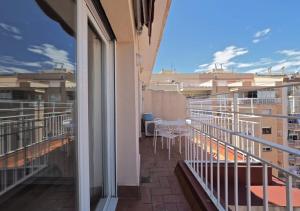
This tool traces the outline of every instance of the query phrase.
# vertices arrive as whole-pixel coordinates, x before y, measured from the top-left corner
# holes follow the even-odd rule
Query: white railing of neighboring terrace
[[[60,145],[62,146],[67,144],[70,140],[65,136],[72,134],[72,103],[39,102],[25,102],[9,100],[0,100],[0,195],[5,193],[28,178],[34,175],[47,166],[48,155],[52,149],[51,143],[60,139]]]
[[[290,170],[289,161],[291,157],[298,159],[300,156],[300,150],[288,146],[288,121],[291,119],[299,120],[299,116],[295,116],[288,113],[289,102],[288,97],[288,91],[289,87],[294,86],[299,90],[300,84],[293,85],[284,85],[273,88],[281,98],[275,100],[283,103],[274,104],[274,101],[265,100],[261,100],[266,106],[262,108],[257,107],[255,103],[245,106],[248,99],[238,99],[240,92],[235,92],[219,95],[210,96],[210,98],[189,99],[187,106],[188,115],[191,121],[190,127],[190,137],[186,143],[185,152],[186,155],[185,162],[199,183],[219,210],[227,210],[231,209],[238,210],[244,206],[244,209],[250,210],[259,206],[264,210],[268,210],[274,206],[269,201],[269,188],[270,178],[275,178],[285,186],[286,192],[286,210],[293,210],[293,193],[292,189],[296,187],[297,183],[300,179],[300,175]],[[262,195],[262,205],[252,204],[251,188],[252,182],[259,177],[261,177]],[[234,196],[233,203],[229,204],[229,195],[231,192]],[[241,169],[244,169],[245,178],[240,177]],[[246,203],[242,204],[238,198],[246,198]],[[255,170],[258,174],[253,178],[251,172]],[[244,181],[244,186],[240,188],[240,181]],[[271,157],[264,153],[274,153]],[[262,110],[267,109],[271,114]],[[249,98],[249,103],[253,100]],[[259,166],[256,170],[254,166]]]
[[[276,104],[281,103],[281,99],[279,98],[238,98],[238,103],[241,104],[249,104],[253,105],[258,104]]]

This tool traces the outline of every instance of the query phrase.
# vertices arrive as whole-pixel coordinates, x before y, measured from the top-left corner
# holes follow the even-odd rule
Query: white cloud
[[[219,51],[214,54],[214,58],[212,63],[199,65],[199,69],[195,70],[195,72],[207,71],[208,70],[214,68],[214,63],[219,63],[219,64],[223,62],[223,68],[225,69],[229,68],[238,72],[257,73],[262,73],[267,72],[270,67],[273,73],[281,73],[283,67],[286,73],[290,73],[300,71],[300,50],[292,49],[285,49],[275,52],[280,55],[280,58],[276,60],[269,58],[261,58],[255,61],[251,62],[241,62],[233,59],[241,55],[248,53],[247,49],[229,46],[222,51]]]
[[[241,63],[237,62],[235,66],[235,68],[250,68],[250,67],[254,68],[263,66],[266,67],[269,65],[273,64],[275,62],[272,59],[268,58],[260,58],[258,61],[246,63]]]
[[[17,27],[3,23],[0,23],[0,27],[9,32],[11,32],[15,34],[20,34],[20,31]]]
[[[232,45],[225,48],[224,50],[215,52],[214,55],[213,61],[211,63],[207,64],[202,64],[198,66],[200,68],[194,71],[197,72],[203,71],[207,70],[212,69],[215,67],[215,64],[219,64],[218,65],[222,64],[224,69],[226,69],[236,64],[236,63],[232,61],[235,58],[239,56],[241,56],[248,53],[248,50],[244,48],[239,48],[235,46]]]
[[[270,28],[266,28],[266,29],[256,32],[254,36],[255,38],[259,38],[267,35],[271,30]]]
[[[17,27],[3,23],[0,23],[0,28],[1,28],[8,33],[7,35],[12,37],[17,40],[21,40],[23,37],[22,38],[20,30]]]
[[[27,70],[27,69],[15,67],[8,67],[0,65],[0,73],[31,73],[32,71]]]
[[[228,63],[229,61],[238,56],[244,55],[244,54],[248,53],[248,50],[244,48],[238,48],[235,46],[227,46],[223,51],[219,51],[214,54],[214,59],[213,63],[217,63],[224,64]]]
[[[66,68],[72,70],[74,70],[74,66],[70,61],[68,52],[61,50],[50,44],[43,44],[39,46],[36,46],[38,45],[28,47],[28,51],[29,51],[33,53],[45,56],[48,59],[45,61],[24,61],[18,60],[14,57],[10,56],[0,56],[0,73],[21,73],[32,72],[31,70],[40,70],[45,68],[48,66],[54,67],[57,64],[63,64],[65,69]]]
[[[272,69],[276,71],[280,71],[283,67],[284,69],[285,67],[286,71],[291,72],[299,71],[300,67],[300,51],[292,49],[287,49],[276,52],[284,56],[284,58],[276,63],[273,67]]]
[[[31,62],[19,61],[14,58],[15,57],[7,56],[3,56],[1,57],[0,58],[0,63],[4,64],[20,66],[37,67],[42,67],[42,62]]]
[[[264,68],[258,68],[247,70],[246,73],[257,73],[262,72],[268,69],[266,68],[262,67]]]
[[[50,61],[47,61],[47,65],[48,64],[54,65],[58,63],[60,64],[63,64],[65,69],[66,68],[69,69],[74,70],[74,66],[71,61],[70,61],[68,52],[64,50],[59,49],[54,46],[50,44],[44,43],[46,44],[39,45],[35,45],[28,48],[29,51],[34,53],[42,55],[50,59]]]
[[[202,64],[197,67],[207,67],[211,64],[205,63],[207,64]]]
[[[286,49],[288,50],[283,50],[277,51],[281,56],[282,57],[278,60],[273,60],[265,58],[260,59],[260,61],[252,63],[255,68],[253,69],[248,69],[247,72],[256,72],[254,73],[261,72],[266,72],[270,67],[273,73],[274,72],[281,72],[283,68],[286,72],[295,72],[300,70],[300,51],[299,51],[292,49]]]
[[[245,68],[255,66],[255,64],[253,63],[237,63],[236,67],[239,68]]]
[[[300,51],[295,50],[291,49],[287,50],[283,50],[277,52],[279,53],[287,56],[300,56]]]
[[[254,39],[251,41],[254,43],[259,43],[263,38],[264,40],[271,31],[271,28],[267,28],[265,29],[264,29],[255,33],[254,35]]]
[[[22,36],[18,35],[13,35],[12,37],[17,40],[22,40],[24,38]]]

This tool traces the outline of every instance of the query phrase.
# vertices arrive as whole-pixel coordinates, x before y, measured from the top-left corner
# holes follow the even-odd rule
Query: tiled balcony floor
[[[179,154],[178,143],[171,148],[171,160],[168,160],[168,153],[167,148],[161,149],[160,141],[158,141],[158,147],[157,154],[154,155],[152,143],[152,137],[142,138],[140,142],[141,166],[141,177],[149,179],[147,182],[142,182],[140,187],[141,191],[141,199],[137,200],[131,199],[119,199],[117,211],[187,211],[191,210],[183,194],[176,176],[174,170],[178,160],[183,159],[184,153],[181,155]],[[184,143],[182,140],[182,151],[184,152]]]

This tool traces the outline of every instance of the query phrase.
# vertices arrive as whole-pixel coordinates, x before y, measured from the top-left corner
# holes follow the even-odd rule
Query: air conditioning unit
[[[145,136],[154,136],[155,124],[155,122],[153,121],[145,121]]]

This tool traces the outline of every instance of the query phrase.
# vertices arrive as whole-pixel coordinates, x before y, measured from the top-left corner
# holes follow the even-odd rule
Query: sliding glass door
[[[76,44],[77,40],[76,13],[77,1],[71,0],[2,0],[0,8],[0,150],[0,210],[11,211],[20,210],[24,211],[77,210],[76,183],[76,148],[78,141],[75,127],[77,123],[76,115],[77,93],[77,73]]]
[[[91,210],[95,210],[96,206],[100,199],[104,197],[104,189],[103,178],[106,171],[103,166],[104,150],[104,134],[103,125],[105,116],[103,106],[104,101],[102,92],[103,80],[103,52],[103,44],[100,38],[93,28],[89,24],[88,33],[88,87],[89,121],[89,162],[90,168],[89,172],[90,182],[90,200]]]
[[[113,38],[107,35],[107,29],[102,22],[105,14],[100,15],[99,7],[101,7],[99,0],[95,8],[94,1],[86,1],[80,0],[80,4],[77,0],[78,7],[77,10],[78,19],[77,36],[77,56],[78,78],[77,89],[78,97],[78,177],[79,210],[112,210],[112,204],[116,204],[116,180],[115,171],[116,167],[115,158],[115,138],[114,133],[115,129],[114,110],[114,47]]]

